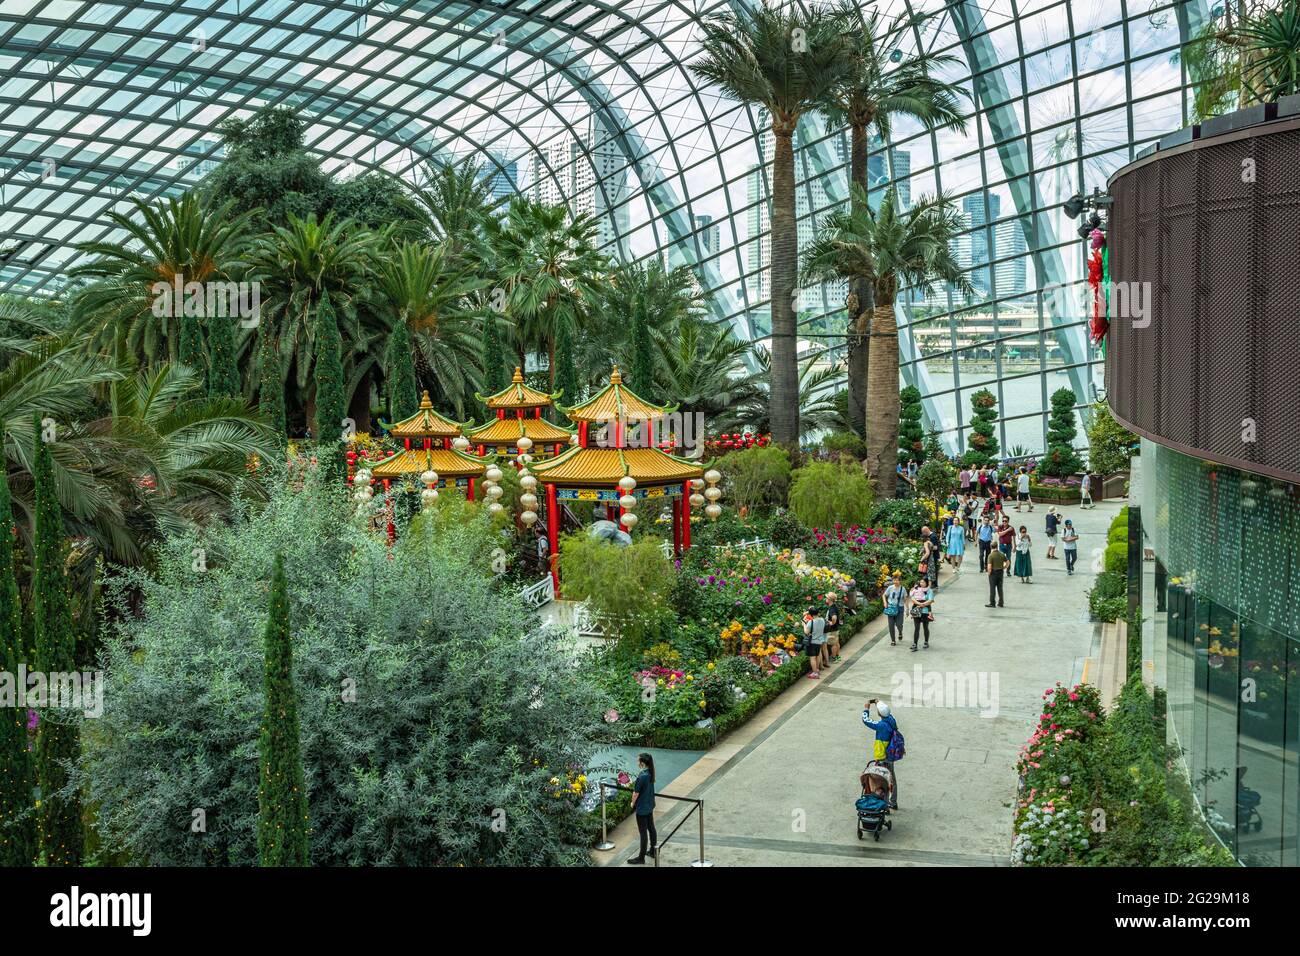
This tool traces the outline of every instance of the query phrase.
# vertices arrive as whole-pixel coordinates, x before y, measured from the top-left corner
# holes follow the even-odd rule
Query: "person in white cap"
[[[897,810],[897,781],[893,761],[888,760],[886,756],[890,741],[898,729],[897,720],[891,715],[889,704],[873,698],[866,702],[862,715],[862,721],[867,728],[875,732],[872,759],[888,769],[890,777],[890,807]],[[870,720],[872,704],[876,706],[878,720]]]

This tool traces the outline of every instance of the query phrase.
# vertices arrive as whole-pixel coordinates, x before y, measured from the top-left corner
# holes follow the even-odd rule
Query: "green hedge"
[[[1105,550],[1103,567],[1105,572],[1126,576],[1128,565],[1128,545],[1126,541],[1108,544]]]
[[[707,750],[721,737],[741,726],[808,672],[808,657],[801,655],[777,670],[761,689],[751,694],[733,708],[715,717],[711,727],[703,728],[693,726],[656,728],[643,736],[640,741],[642,746],[679,750]],[[878,600],[868,603],[863,610],[852,618],[854,631],[843,638],[841,647],[851,642],[858,632],[882,613],[883,605]]]

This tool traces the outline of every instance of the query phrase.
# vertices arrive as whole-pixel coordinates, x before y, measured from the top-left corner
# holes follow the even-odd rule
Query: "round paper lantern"
[[[495,502],[496,500],[501,498],[504,493],[503,489],[497,485],[492,485],[487,490],[487,495]]]
[[[499,501],[492,501],[488,506],[489,512],[494,515],[499,514],[504,510],[504,506]]]
[[[618,485],[623,491],[629,493],[636,488],[636,481],[631,475],[626,475],[619,480]]]
[[[485,477],[489,482],[499,482],[503,476],[502,471],[497,466],[493,465],[486,470]]]
[[[721,505],[711,504],[705,508],[705,514],[711,519],[716,519],[721,515],[722,511]]]
[[[691,485],[693,489],[697,491],[703,488],[706,482],[701,478],[691,479]]]
[[[428,469],[420,475],[420,480],[427,485],[433,485],[439,480],[436,471]]]
[[[634,510],[637,504],[637,499],[632,495],[625,495],[619,498],[619,505],[625,510]]]
[[[705,504],[705,500],[704,496],[698,493],[693,493],[689,499],[691,507],[698,508]]]
[[[354,486],[359,489],[363,487],[368,487],[370,478],[369,474],[363,469],[355,474],[353,481]]]
[[[638,518],[636,514],[629,512],[622,515],[620,519],[620,523],[629,530],[633,529],[638,522]]]
[[[520,496],[519,502],[521,507],[526,511],[532,511],[536,509],[538,502],[538,497],[530,493],[526,493]]]
[[[530,492],[535,489],[538,483],[536,477],[525,473],[520,477],[520,484],[523,489]]]
[[[521,513],[520,518],[521,522],[526,526],[531,527],[538,519],[538,515],[533,511],[525,511]]]
[[[438,490],[427,486],[421,493],[421,501],[423,507],[428,508],[432,506],[436,501],[439,495]]]
[[[715,469],[711,469],[704,474],[704,480],[711,484],[717,484],[721,479],[721,473]]]
[[[704,495],[710,502],[717,502],[722,496],[721,490],[715,487],[710,487],[705,490]]]
[[[533,441],[525,435],[519,438],[516,443],[517,447],[521,453],[527,453],[533,446]]]

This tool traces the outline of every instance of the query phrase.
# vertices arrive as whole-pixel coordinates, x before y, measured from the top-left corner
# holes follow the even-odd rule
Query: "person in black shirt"
[[[653,819],[653,812],[655,805],[655,775],[653,758],[651,754],[644,752],[638,755],[639,773],[634,785],[634,811],[639,832],[640,846],[639,855],[628,859],[627,863],[633,865],[644,865],[647,852],[653,857],[657,852],[657,834]]]
[[[833,661],[840,661],[840,641],[838,633],[841,621],[841,613],[837,603],[838,596],[836,592],[828,593],[829,604],[825,614],[825,632],[829,658]]]

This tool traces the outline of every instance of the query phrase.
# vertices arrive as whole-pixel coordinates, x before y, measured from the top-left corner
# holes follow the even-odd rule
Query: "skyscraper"
[[[595,114],[589,114],[585,120],[575,125],[576,138],[567,135],[555,137],[539,147],[534,158],[530,194],[535,201],[552,205],[565,203],[575,216],[586,214],[596,216],[597,245],[608,254],[617,256],[624,247],[630,226],[627,162],[615,139]]]
[[[488,181],[491,198],[495,200],[507,200],[517,192],[518,182],[518,164],[516,160],[506,160],[500,157],[494,157],[484,168],[484,176]]]

